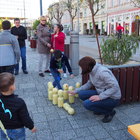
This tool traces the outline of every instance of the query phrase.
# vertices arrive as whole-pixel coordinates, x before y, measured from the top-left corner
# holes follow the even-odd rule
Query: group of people
[[[60,51],[62,53],[62,57],[64,57],[65,61],[63,61],[63,72],[64,72],[63,76],[67,78],[66,69],[67,68],[69,72],[71,77],[73,77],[72,69],[71,68],[68,59],[64,54],[65,35],[62,31],[63,31],[63,26],[59,24],[54,25],[54,34],[51,35],[51,34],[47,25],[46,24],[46,19],[43,15],[40,19],[40,23],[37,28],[37,45],[39,56],[39,75],[43,77],[44,77],[44,72],[49,73],[50,73],[50,69],[53,69],[50,66],[51,55],[52,57],[55,50]],[[45,61],[46,66],[45,67],[45,71],[43,68],[43,62]],[[53,76],[54,71],[51,70]],[[52,50],[53,50],[53,52],[49,51]]]
[[[12,140],[25,140],[25,127],[29,128],[32,132],[36,132],[36,129],[32,120],[29,115],[25,102],[20,98],[14,94],[15,88],[15,78],[13,74],[18,74],[19,66],[16,64],[19,64],[20,56],[22,57],[22,69],[25,74],[29,73],[26,69],[26,50],[25,46],[26,32],[25,28],[23,26],[19,27],[19,20],[15,19],[16,27],[13,27],[10,34],[10,29],[11,25],[9,21],[3,21],[2,26],[4,31],[0,35],[0,119],[4,126],[6,130],[7,134],[0,129],[0,135],[2,140],[7,140],[7,136]],[[73,91],[68,92],[68,94],[72,94],[73,96],[78,93],[80,98],[83,102],[83,106],[88,110],[92,111],[96,115],[102,115],[104,116],[102,120],[103,123],[107,123],[111,121],[116,113],[114,108],[119,105],[120,100],[121,96],[121,91],[118,82],[112,72],[107,68],[99,64],[91,57],[86,56],[79,61],[79,65],[83,74],[88,74],[89,78],[88,82],[79,88]],[[49,72],[53,75],[54,79],[53,85],[59,89],[63,89],[60,83],[61,78],[61,74],[66,72],[66,67],[73,78],[73,75],[68,59],[64,54],[64,44],[65,36],[62,31],[63,29],[61,25],[57,24],[54,28],[55,34],[51,35],[46,25],[46,21],[45,17],[40,17],[40,23],[37,29],[38,47],[38,51],[40,59],[39,62],[39,75],[44,78],[44,72]],[[46,66],[43,70],[43,63],[45,60]],[[54,49],[53,53],[50,53],[50,49]],[[95,90],[91,90],[94,84]],[[21,35],[25,35],[24,37]]]
[[[25,41],[27,38],[27,33],[25,27],[21,26],[20,23],[20,19],[16,18],[17,19],[14,19],[15,26],[11,28],[11,23],[7,20],[3,21],[2,24],[3,31],[0,35],[0,73],[5,72],[9,72],[13,74],[18,75],[19,73],[19,66],[20,56],[22,59],[22,69],[24,74],[28,74],[28,72],[26,66],[26,48]]]

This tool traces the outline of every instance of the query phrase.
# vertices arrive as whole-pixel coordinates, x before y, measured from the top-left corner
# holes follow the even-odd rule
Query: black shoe
[[[25,74],[28,74],[28,71],[27,70],[23,70],[24,75]]]
[[[111,111],[113,112],[109,115],[105,115],[103,119],[102,120],[103,123],[107,123],[111,122],[113,118],[116,113],[116,111]]]
[[[97,112],[93,112],[95,116],[96,115],[104,115],[102,114]]]
[[[42,73],[39,73],[40,78],[41,77],[45,77],[46,76]]]
[[[15,74],[16,75],[18,75],[20,73],[16,71]]]
[[[45,70],[45,73],[50,73],[50,70]]]

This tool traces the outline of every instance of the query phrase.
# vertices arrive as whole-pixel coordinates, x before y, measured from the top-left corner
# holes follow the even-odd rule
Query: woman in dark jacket
[[[50,72],[49,69],[50,56],[51,40],[51,35],[49,31],[49,29],[46,24],[46,19],[43,15],[40,19],[40,23],[37,28],[37,35],[38,39],[37,42],[38,46],[39,60],[39,75],[42,77],[44,77],[44,72]],[[43,64],[44,60],[46,64],[45,69],[44,71],[43,68]]]

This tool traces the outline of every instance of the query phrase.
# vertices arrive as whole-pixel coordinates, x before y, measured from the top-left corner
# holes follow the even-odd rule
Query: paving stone
[[[50,114],[46,114],[47,118],[48,121],[52,120],[56,120],[60,119],[60,117],[58,113],[56,112],[55,112],[51,114],[49,113]]]
[[[115,140],[135,140],[133,138],[129,136],[127,130],[119,130],[117,131],[111,131],[110,134],[113,138]]]
[[[48,99],[47,94],[47,84],[49,81],[53,81],[53,77],[46,73],[44,79],[38,75],[38,56],[37,52],[27,47],[27,54],[28,58],[27,61],[29,73],[27,76],[21,70],[18,76],[16,76],[16,84],[17,90],[14,92],[24,99],[27,105],[30,115],[33,119],[38,130],[37,134],[32,134],[30,130],[26,129],[27,140],[135,140],[127,131],[127,125],[136,123],[140,123],[140,118],[139,120],[140,113],[139,111],[140,103],[134,103],[130,104],[122,105],[116,108],[117,112],[116,116],[113,119],[111,123],[105,124],[101,123],[102,116],[93,115],[93,112],[87,110],[83,107],[82,102],[79,98],[75,98],[75,104],[70,105],[76,110],[76,114],[72,116],[68,114],[65,110],[53,105]],[[75,86],[75,82],[81,82],[81,76],[77,76],[72,79],[70,78],[62,78],[61,84],[67,83],[70,85]]]
[[[71,125],[74,129],[79,128],[79,126],[76,121],[75,121],[73,117],[68,117],[68,119]]]
[[[105,138],[101,139],[97,139],[100,140],[114,140],[114,139],[110,137],[111,138],[107,138],[103,139]]]
[[[26,128],[25,134],[26,132],[26,137],[32,139],[30,138],[35,139],[36,139],[36,133],[32,133],[29,129]]]
[[[108,132],[116,130],[121,130],[119,129],[123,130],[121,129],[126,129],[127,127],[117,119],[114,117],[112,121],[109,123],[102,123],[102,125]]]
[[[58,119],[60,120],[52,120],[48,122],[50,127],[51,131],[54,132],[66,131],[72,129],[72,127],[70,123],[67,119],[60,119],[62,120]]]
[[[131,125],[136,123],[137,122],[131,119],[133,118],[131,118],[127,115],[120,111],[116,113],[116,118],[119,120],[124,124],[125,124],[125,126]]]
[[[92,132],[87,128],[77,128],[79,129],[74,129],[74,130],[78,137],[84,137],[92,135]]]
[[[80,137],[76,138],[76,139],[77,140],[96,140],[94,136],[87,136],[85,137]],[[71,140],[75,140],[75,139],[71,139]]]
[[[76,140],[77,138],[76,134],[75,134],[74,130],[64,130],[66,131],[62,131],[53,133],[54,139],[55,140],[70,140],[75,139]]]
[[[35,105],[35,101],[34,98],[28,98],[24,99],[24,100],[28,106],[34,106]]]
[[[35,88],[35,84],[33,83],[28,83],[24,84],[20,84],[19,87],[21,89],[34,88]]]
[[[52,134],[50,130],[46,130],[42,131],[38,131],[36,135],[37,135],[37,140],[54,140]]]
[[[34,122],[39,123],[39,122],[43,122],[47,121],[46,114],[44,113],[40,113],[36,114],[33,114],[33,116]]]
[[[39,123],[35,123],[35,127],[37,128],[37,131],[42,131],[47,130],[48,132],[49,128],[49,125],[47,121],[45,122]]]
[[[49,114],[51,114],[57,111],[55,107],[56,106],[49,106],[45,105],[47,106],[42,108],[44,108],[44,112],[48,115]]]
[[[89,127],[89,129],[95,137],[97,139],[107,138],[110,137],[110,136],[106,130],[100,125],[96,125],[96,126]]]

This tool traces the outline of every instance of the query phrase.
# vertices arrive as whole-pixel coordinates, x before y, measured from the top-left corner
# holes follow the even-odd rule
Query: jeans
[[[118,39],[121,39],[122,37],[122,31],[118,31]]]
[[[102,100],[93,102],[89,100],[90,97],[96,95],[98,95],[96,90],[84,90],[86,91],[81,91],[77,94],[79,94],[79,97],[82,101],[83,99],[83,104],[85,108],[96,113],[100,113],[104,115],[110,115],[115,107],[119,105],[119,101],[121,100],[117,100],[110,98],[109,98]]]
[[[50,54],[39,54],[39,73],[43,73],[44,71],[49,69],[50,58]],[[43,71],[43,66],[45,60],[45,69]]]
[[[22,69],[24,72],[27,68],[26,67],[26,47],[20,47],[21,54],[22,64]],[[18,63],[15,67],[15,71],[18,72],[19,72],[19,65]]]
[[[9,138],[11,139],[9,140],[25,140],[25,136],[26,138],[25,133],[25,128],[21,128],[19,129],[7,129],[7,133]],[[0,136],[1,140],[7,140],[5,133],[0,129]]]
[[[57,89],[62,89],[62,88],[60,84],[61,78],[60,73],[55,70],[51,69],[51,74],[53,75],[54,79],[53,86],[59,88]]]
[[[14,72],[14,65],[10,65],[12,66],[4,66],[0,67],[0,73],[7,72],[11,73],[12,75]]]

